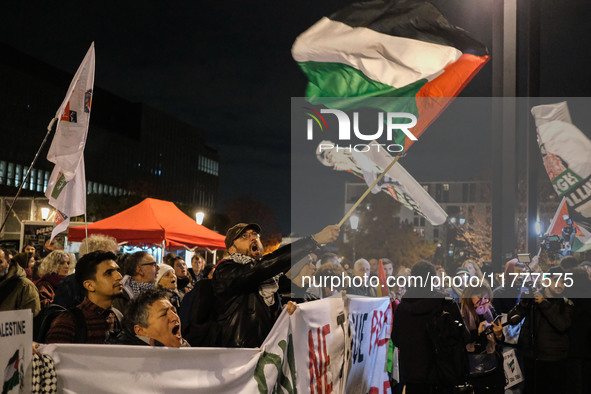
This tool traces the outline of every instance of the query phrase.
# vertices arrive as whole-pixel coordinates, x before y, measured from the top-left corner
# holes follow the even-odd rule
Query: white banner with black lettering
[[[347,315],[343,298],[332,297],[326,299],[298,305],[293,315],[283,312],[260,349],[208,348],[161,348],[137,346],[95,345],[45,345],[40,348],[54,359],[58,377],[58,391],[70,394],[77,393],[184,393],[296,393],[345,393],[346,381],[351,344],[348,334],[350,320]],[[361,343],[361,351],[367,351],[363,365],[355,366],[352,371],[365,370],[371,378],[367,380],[369,387],[385,387],[384,372],[387,354],[387,341],[391,327],[391,311],[382,298],[351,298],[351,304],[355,313],[368,315],[367,325],[362,328],[364,339]]]
[[[0,312],[0,367],[3,371],[2,389],[1,393],[25,393],[30,392],[31,377],[32,345],[33,330],[32,317],[32,311],[28,310],[21,310]]]

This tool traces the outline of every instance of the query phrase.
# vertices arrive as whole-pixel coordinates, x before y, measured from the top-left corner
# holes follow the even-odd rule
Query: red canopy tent
[[[151,244],[161,245],[165,242],[167,248],[177,246],[197,247],[213,249],[226,249],[224,241],[225,237],[201,225],[178,209],[174,203],[157,199],[147,198],[140,203],[115,215],[88,225],[88,234],[104,234],[116,238],[118,242],[127,241],[130,245]],[[84,225],[69,228],[68,237],[70,241],[81,241],[86,237]]]

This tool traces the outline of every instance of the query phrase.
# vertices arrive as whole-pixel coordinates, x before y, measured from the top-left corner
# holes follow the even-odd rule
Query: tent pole
[[[161,265],[164,261],[163,258],[165,253],[166,241],[164,240],[163,239],[161,247],[162,249],[160,259],[160,263]]]

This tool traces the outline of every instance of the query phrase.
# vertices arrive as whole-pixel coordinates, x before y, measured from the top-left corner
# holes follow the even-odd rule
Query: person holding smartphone
[[[470,333],[471,341],[466,346],[470,363],[470,372],[469,381],[474,388],[474,393],[493,393],[504,394],[505,376],[500,345],[504,340],[501,322],[492,305],[492,290],[485,282],[478,286],[469,286],[464,289],[460,302],[460,310],[466,327]]]

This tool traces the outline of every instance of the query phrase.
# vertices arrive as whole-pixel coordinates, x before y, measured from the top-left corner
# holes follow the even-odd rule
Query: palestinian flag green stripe
[[[309,61],[311,62],[302,62],[298,64],[308,77],[309,81],[306,93],[307,97],[350,97],[358,95],[366,97],[402,97],[415,96],[418,91],[428,82],[427,79],[420,79],[401,88],[397,88],[371,79],[359,70],[347,65],[339,63],[326,63]]]

